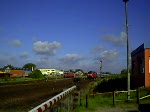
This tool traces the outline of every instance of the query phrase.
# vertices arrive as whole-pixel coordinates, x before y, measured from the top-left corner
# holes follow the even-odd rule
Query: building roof
[[[24,75],[26,73],[22,70],[11,70],[10,74],[11,72],[11,74]]]
[[[144,50],[145,49],[150,49],[150,43],[148,44],[143,43],[142,45],[141,45],[137,48],[131,52],[131,57]]]

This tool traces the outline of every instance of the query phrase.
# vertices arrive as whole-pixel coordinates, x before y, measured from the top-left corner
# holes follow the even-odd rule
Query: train
[[[89,71],[87,77],[89,79],[95,79],[99,77],[97,73],[93,71]]]

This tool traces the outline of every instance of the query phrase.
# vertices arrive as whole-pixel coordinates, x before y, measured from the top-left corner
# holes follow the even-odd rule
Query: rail
[[[76,86],[73,86],[71,87],[66,90],[62,92],[50,99],[36,107],[29,111],[30,112],[42,112],[46,110],[55,104],[67,95],[71,92],[75,90],[76,88]]]

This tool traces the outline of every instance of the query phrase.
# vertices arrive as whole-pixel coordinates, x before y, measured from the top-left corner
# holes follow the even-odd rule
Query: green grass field
[[[38,80],[40,79],[35,79],[29,78],[23,77],[25,78],[21,77],[23,78],[12,78],[4,79],[0,79],[0,83],[7,83],[20,82],[31,81]]]
[[[47,80],[45,79],[49,80],[53,80],[62,78],[63,77],[55,76],[48,76],[50,77],[38,78],[37,79],[35,78],[23,77],[9,78],[8,77],[0,78],[0,82],[1,84],[10,83],[23,82],[30,81],[43,80]]]
[[[127,93],[124,93],[116,95],[116,100],[121,100],[123,101],[118,101],[116,102],[116,106],[113,105],[113,95],[111,94],[102,94],[96,95],[92,96],[94,95],[89,95],[88,100],[88,108],[86,108],[86,98],[85,94],[81,96],[81,98],[82,106],[78,106],[73,112],[96,112],[102,110],[103,110],[102,112],[109,109],[112,110],[117,109],[114,111],[118,110],[122,111],[126,109],[138,109],[137,99],[136,95],[138,94],[135,92],[131,92],[130,98],[132,99],[134,99],[128,102],[126,101],[127,99]],[[140,97],[142,97],[146,95],[149,95],[150,94],[150,90],[144,90],[140,92]],[[150,97],[145,99],[140,100],[140,104],[149,103],[150,103]]]

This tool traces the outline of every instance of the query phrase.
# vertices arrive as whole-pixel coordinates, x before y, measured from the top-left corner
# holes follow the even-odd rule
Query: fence
[[[55,111],[51,108],[49,107],[51,107],[55,104],[59,102],[57,101],[59,101],[69,94],[76,89],[76,86],[74,86],[70,88],[57,95],[45,102],[36,107],[29,111],[30,112],[42,112],[50,108],[52,111],[52,112]]]
[[[140,100],[150,97],[150,95],[148,95],[141,97],[140,94],[142,92],[141,89],[143,88],[138,87],[140,88],[138,88],[135,90],[130,90],[130,92],[136,92],[136,99],[138,105],[140,104]],[[127,93],[129,91],[114,91],[113,94],[113,105],[116,106],[116,102],[119,101],[130,101],[135,100],[135,99],[125,100],[116,100],[116,96],[115,98],[117,92],[117,94],[120,93]]]
[[[146,98],[150,97],[150,95],[140,96],[142,95],[140,95],[144,88],[145,89],[147,88],[140,87],[135,90],[130,90],[130,92],[136,92],[135,97],[136,98],[130,98],[130,100],[121,99],[121,100],[116,98],[117,95],[118,97],[118,95],[123,93],[127,93],[129,91],[119,91],[107,92],[103,93],[89,94],[94,97],[96,95],[108,95],[108,94],[110,95],[108,96],[113,95],[113,99],[112,102],[113,100],[113,105],[116,106],[116,102],[124,101],[125,102],[133,101],[133,100],[137,102],[138,105],[140,105],[140,101]]]

